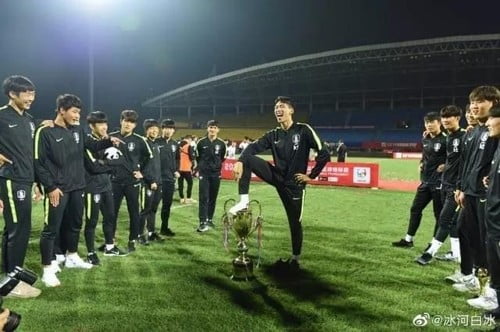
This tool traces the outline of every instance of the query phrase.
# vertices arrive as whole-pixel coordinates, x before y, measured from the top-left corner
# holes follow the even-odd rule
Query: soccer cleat
[[[150,241],[163,242],[165,239],[161,237],[158,233],[154,232],[149,236],[149,239]]]
[[[52,260],[51,263],[50,268],[51,266],[51,269],[55,272],[53,273],[57,273],[61,272],[61,269],[58,262],[56,261],[58,260]]]
[[[479,297],[467,300],[467,303],[471,306],[475,308],[489,311],[499,308],[497,300],[496,295],[496,294],[493,296],[479,296]]]
[[[60,286],[61,283],[60,282],[56,275],[53,271],[44,271],[41,280],[46,287],[55,287]]]
[[[453,283],[458,283],[465,276],[460,270],[456,270],[455,273],[449,276],[445,277],[445,281]]]
[[[94,266],[93,265],[84,261],[76,254],[72,255],[68,255],[66,258],[65,265],[66,268],[75,268],[86,269],[90,269]]]
[[[196,200],[189,198],[188,197],[185,201],[186,204],[192,204],[197,202]]]
[[[437,260],[451,262],[458,262],[458,257],[453,256],[453,253],[450,251],[442,255],[436,255],[435,257]]]
[[[65,262],[66,257],[64,256],[66,255],[59,254],[54,255],[56,256],[56,260],[59,264]]]
[[[416,259],[415,258],[415,263],[416,262],[421,265],[425,265],[429,264],[432,260],[432,255],[427,252],[424,252],[421,256]]]
[[[129,241],[128,244],[128,252],[130,253],[135,251],[136,249],[135,245],[135,241]]]
[[[159,233],[162,235],[170,237],[175,236],[175,232],[174,232],[169,228],[165,229],[167,230],[163,230]]]
[[[213,220],[207,220],[207,223],[206,223],[209,228],[215,228],[215,224],[214,224]]]
[[[186,204],[187,203],[186,200],[187,199],[181,198],[180,200],[180,204]]]
[[[115,246],[109,250],[106,250],[105,248],[104,255],[105,256],[127,256],[128,254],[127,252],[123,251],[116,246]]]
[[[150,244],[150,242],[148,240],[147,236],[143,235],[142,235],[138,237],[138,240],[139,244],[143,245],[147,245],[146,246]]]
[[[38,296],[41,294],[41,290],[34,287],[22,281],[20,281],[10,292],[9,294],[4,297],[9,298],[33,298]]]
[[[100,265],[100,260],[95,252],[90,252],[87,256],[87,260],[90,264],[95,265]]]
[[[209,229],[208,225],[205,223],[201,223],[197,229],[196,231],[200,233],[207,232]]]
[[[239,212],[248,208],[248,202],[242,201],[239,202],[229,209],[229,213],[234,216]]]
[[[465,292],[476,293],[478,292],[480,288],[478,279],[475,277],[465,276],[458,282],[454,284],[453,283],[453,288],[458,291],[461,292]]]
[[[105,244],[104,243],[98,247],[98,251],[103,252],[105,251]]]
[[[399,240],[401,241],[392,242],[392,246],[396,247],[405,248],[409,248],[413,247],[413,241],[407,241],[404,239]]]

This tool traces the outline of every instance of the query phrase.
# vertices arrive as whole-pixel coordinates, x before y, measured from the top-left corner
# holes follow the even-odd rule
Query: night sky
[[[88,60],[90,35],[92,34],[95,62],[95,108],[117,115],[124,108],[140,109],[140,103],[148,98],[192,82],[209,77],[214,71],[218,74],[262,63],[305,54],[359,45],[468,34],[500,33],[500,1],[464,1],[432,0],[396,1],[368,0],[363,1],[271,0],[101,0],[107,3],[94,12],[85,7],[86,0],[1,0],[0,5],[0,79],[12,74],[21,74],[30,77],[37,86],[37,99],[32,108],[32,114],[52,118],[55,98],[59,93],[73,93],[82,97],[84,103],[88,103]]]

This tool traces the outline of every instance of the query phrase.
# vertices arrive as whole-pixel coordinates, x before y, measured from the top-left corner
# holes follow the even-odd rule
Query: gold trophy
[[[489,280],[489,274],[487,269],[483,268],[479,268],[477,272],[477,276],[479,283],[479,296],[485,296],[486,290],[486,285],[488,284]]]
[[[243,280],[247,281],[254,278],[253,271],[253,262],[251,258],[247,256],[248,249],[247,242],[250,236],[257,230],[258,254],[257,268],[260,263],[260,250],[262,246],[262,227],[263,219],[261,215],[262,210],[259,202],[255,200],[250,201],[247,209],[241,210],[234,216],[228,213],[230,207],[235,204],[235,199],[229,199],[224,204],[224,213],[222,217],[224,247],[228,250],[229,234],[231,228],[236,236],[237,244],[237,249],[239,256],[232,260],[233,268],[233,274],[230,279],[237,280]]]

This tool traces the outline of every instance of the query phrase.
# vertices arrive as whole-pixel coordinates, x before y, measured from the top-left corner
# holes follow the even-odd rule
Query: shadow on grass
[[[286,326],[299,326],[303,324],[305,320],[310,320],[314,318],[313,316],[303,317],[289,310],[279,301],[268,294],[268,287],[257,280],[253,280],[248,283],[240,283],[233,281],[228,278],[210,277],[207,276],[201,279],[207,284],[213,287],[228,293],[232,302],[240,307],[247,312],[256,314],[265,315],[266,313],[264,304],[272,308],[279,316],[282,323]],[[239,286],[246,286],[247,284],[251,289],[247,289]]]

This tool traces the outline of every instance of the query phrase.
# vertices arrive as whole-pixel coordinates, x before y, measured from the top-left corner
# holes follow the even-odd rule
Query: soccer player
[[[322,144],[320,139],[312,127],[307,124],[294,122],[293,117],[295,106],[289,97],[278,96],[275,101],[274,112],[279,126],[252,143],[243,151],[233,169],[235,179],[239,180],[238,189],[240,196],[240,201],[228,211],[233,215],[249,206],[249,187],[252,172],[269,184],[275,187],[286,211],[291,234],[292,250],[292,257],[286,264],[280,259],[275,266],[289,268],[295,270],[299,268],[299,261],[303,241],[302,216],[306,184],[318,176],[330,158],[328,151]],[[316,163],[309,175],[306,174],[310,148],[317,151]],[[254,155],[270,149],[273,155],[274,165]]]
[[[86,148],[85,155],[86,181],[87,185],[85,191],[86,220],[84,230],[85,240],[88,252],[87,261],[94,265],[99,265],[100,261],[95,251],[95,231],[99,216],[99,211],[101,211],[103,218],[103,230],[105,241],[104,256],[124,256],[128,254],[120,249],[114,244],[114,231],[116,227],[113,222],[116,222],[112,188],[110,177],[113,169],[111,165],[114,160],[108,160],[104,151],[92,152]],[[108,130],[107,115],[102,112],[96,111],[90,113],[87,118],[91,133],[86,136],[87,145],[108,138],[107,128]]]
[[[490,296],[485,298],[480,305],[475,306],[490,311],[485,314],[490,315],[498,320],[500,317],[500,309],[498,306],[498,301],[500,294],[500,146],[498,146],[494,155],[489,176],[484,181],[488,188],[487,191],[486,210],[485,215],[486,231],[487,235],[486,240],[487,256],[490,275],[490,286],[494,291]],[[486,123],[490,137],[497,140],[500,139],[500,107],[497,106],[490,109],[489,114],[489,118]]]
[[[191,146],[192,138],[189,134],[179,144],[180,155],[179,172],[180,176],[178,180],[178,186],[180,201],[181,204],[188,204],[196,202],[192,198],[193,178],[192,174],[193,168],[193,162],[196,158],[195,149]],[[184,180],[186,180],[187,186],[186,195],[186,199],[184,193]]]
[[[166,119],[162,121],[162,137],[159,141],[161,169],[162,192],[162,205],[161,216],[162,222],[160,230],[160,234],[171,237],[176,235],[169,227],[170,210],[172,204],[173,196],[175,189],[175,182],[179,175],[178,171],[179,167],[179,152],[178,143],[172,138],[175,132],[175,122],[171,119]]]
[[[161,164],[159,142],[160,125],[158,121],[154,119],[146,119],[143,124],[147,140],[146,140],[153,154],[153,159],[148,165],[148,172],[146,172],[145,185],[142,189],[142,196],[143,208],[140,215],[140,235],[141,233],[140,243],[147,244],[151,241],[156,241],[160,242],[164,240],[155,230],[156,220],[156,213],[162,197]],[[145,226],[147,230],[145,231]]]
[[[218,138],[219,128],[219,123],[215,120],[211,120],[207,122],[207,135],[199,140],[196,147],[197,159],[197,166],[199,173],[199,226],[196,232],[205,232],[214,227],[213,218],[215,210],[217,197],[219,191],[222,163],[225,159],[226,151],[226,146],[223,140]]]
[[[456,200],[463,210],[463,217],[459,223],[459,232],[461,255],[460,271],[461,275],[453,286],[456,290],[464,292],[469,291],[475,291],[479,289],[479,281],[473,273],[473,268],[476,267],[476,274],[480,270],[487,273],[488,267],[486,256],[486,231],[484,218],[486,197],[486,189],[483,183],[483,179],[489,172],[494,153],[498,144],[498,140],[489,136],[488,129],[485,124],[487,120],[490,109],[500,103],[500,92],[495,86],[479,86],[470,93],[469,98],[472,113],[479,123],[469,136],[470,146],[466,153],[458,190],[456,194]],[[469,304],[474,306],[486,299],[482,296],[475,301],[469,300]]]
[[[454,226],[458,215],[457,210],[457,204],[454,197],[454,192],[456,188],[463,143],[463,138],[466,132],[464,129],[461,129],[459,124],[462,112],[460,108],[454,105],[445,106],[440,112],[441,122],[444,128],[447,132],[446,141],[446,161],[444,169],[442,173],[442,187],[441,192],[443,199],[443,206],[439,218],[439,226],[437,231],[429,246],[420,257],[416,259],[416,262],[422,265],[430,263],[432,259],[443,243],[449,234],[452,248],[453,256],[459,258],[460,249],[458,235]],[[455,232],[450,234],[452,230]]]
[[[129,232],[128,251],[132,252],[136,250],[135,244],[139,237],[140,227],[140,195],[142,182],[147,165],[153,157],[152,151],[147,143],[145,138],[139,135],[134,132],[138,118],[137,112],[133,110],[125,110],[121,112],[120,125],[120,131],[110,133],[110,136],[116,137],[125,143],[118,146],[125,159],[125,162],[116,166],[111,179],[114,200],[115,218],[117,218],[123,197],[126,199],[129,216]],[[116,220],[113,225],[117,226]],[[116,227],[113,233],[116,234]]]
[[[84,138],[83,131],[79,124],[80,120],[81,102],[76,95],[67,94],[57,97],[57,113],[54,123],[54,127],[41,127],[36,131],[34,155],[36,174],[44,188],[46,195],[44,202],[45,210],[45,224],[41,234],[40,245],[43,268],[42,282],[48,287],[60,286],[60,282],[56,275],[57,271],[52,262],[54,257],[54,242],[58,233],[63,247],[67,249],[65,264],[66,268],[76,268],[89,269],[93,265],[83,261],[77,253],[84,206],[85,173],[84,164]],[[112,140],[102,140],[87,147],[92,151],[96,151],[112,146]]]
[[[421,183],[418,188],[411,207],[409,224],[406,236],[399,241],[391,243],[395,247],[408,248],[413,247],[413,239],[420,225],[422,217],[422,212],[431,201],[433,202],[433,210],[436,221],[433,236],[436,233],[439,222],[439,217],[442,208],[441,193],[441,174],[445,167],[446,155],[446,136],[441,130],[441,124],[439,114],[435,112],[429,112],[424,118],[426,133],[422,140],[423,149],[422,156],[419,167]]]
[[[0,108],[0,199],[4,205],[3,215],[5,222],[2,240],[2,272],[7,273],[12,272],[16,266],[23,267],[31,229],[31,218],[32,206],[31,195],[34,178],[33,155],[33,137],[35,129],[35,124],[31,115],[27,112],[35,99],[35,86],[28,78],[21,76],[10,76],[3,81],[3,91],[10,100],[6,106]],[[37,297],[41,291],[22,281],[10,292],[13,296],[26,298]]]

